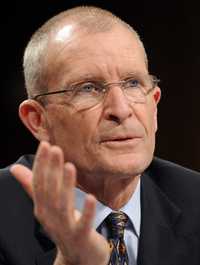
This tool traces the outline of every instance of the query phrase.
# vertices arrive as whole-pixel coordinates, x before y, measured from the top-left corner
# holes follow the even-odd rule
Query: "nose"
[[[112,120],[120,124],[121,123],[132,115],[133,110],[129,101],[126,96],[125,96],[123,91],[120,87],[119,85],[115,85],[111,87],[110,87],[105,96],[104,101],[104,117],[108,120]]]

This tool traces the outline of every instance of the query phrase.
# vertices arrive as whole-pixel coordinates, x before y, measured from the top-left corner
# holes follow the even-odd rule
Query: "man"
[[[92,7],[78,7],[59,14],[42,26],[33,36],[26,49],[24,57],[24,70],[28,99],[21,103],[19,110],[20,118],[35,137],[41,142],[35,157],[25,156],[12,166],[1,170],[0,187],[0,198],[2,216],[0,220],[0,264],[31,265],[35,264],[74,265],[138,264],[143,265],[200,265],[200,223],[200,211],[198,205],[200,198],[200,177],[199,173],[153,157],[157,124],[157,105],[160,99],[160,91],[157,78],[148,73],[148,63],[144,48],[137,33],[127,24],[107,11]],[[114,238],[113,233],[117,234],[119,226],[113,230],[113,224],[120,215],[121,235]]]

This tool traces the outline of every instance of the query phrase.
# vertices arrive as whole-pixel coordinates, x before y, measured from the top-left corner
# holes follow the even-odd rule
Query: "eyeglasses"
[[[146,103],[146,98],[149,93],[157,86],[160,80],[156,76],[150,75],[134,75],[118,82],[107,83],[103,82],[95,81],[87,80],[89,81],[84,81],[70,85],[66,89],[44,93],[33,96],[32,99],[39,101],[41,97],[59,94],[63,94],[62,100],[67,104],[69,104],[79,108],[79,109],[90,108],[102,102],[105,96],[109,90],[112,86],[120,86],[124,94],[131,102],[135,103],[139,103],[143,104]]]

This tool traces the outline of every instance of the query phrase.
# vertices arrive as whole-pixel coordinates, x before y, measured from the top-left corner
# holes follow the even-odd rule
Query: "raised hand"
[[[76,179],[76,170],[74,165],[70,163],[64,163],[63,151],[58,146],[52,146],[46,142],[42,142],[38,149],[32,171],[21,165],[15,165],[10,168],[12,173],[32,198],[34,203],[34,212],[36,217],[43,226],[48,234],[55,243],[58,249],[58,254],[54,265],[62,264],[69,265],[107,265],[109,258],[109,248],[108,244],[104,238],[92,228],[92,223],[95,214],[96,200],[93,195],[87,195],[84,208],[82,213],[78,212],[74,207],[74,191]]]

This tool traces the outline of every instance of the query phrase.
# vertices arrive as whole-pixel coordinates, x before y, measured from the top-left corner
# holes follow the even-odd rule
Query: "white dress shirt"
[[[129,200],[120,210],[124,212],[129,218],[127,227],[124,232],[124,238],[127,249],[130,265],[136,265],[137,263],[138,246],[140,233],[141,218],[141,214],[140,191],[140,182],[139,180],[135,191]],[[105,238],[107,237],[107,226],[102,224],[105,219],[113,210],[97,200],[96,214],[93,225],[94,229],[98,229]],[[77,188],[75,189],[76,207],[77,210],[82,211],[85,199],[86,193]]]

